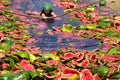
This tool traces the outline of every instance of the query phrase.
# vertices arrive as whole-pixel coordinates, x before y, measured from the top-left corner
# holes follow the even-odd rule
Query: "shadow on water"
[[[47,50],[52,51],[57,50],[57,49],[66,47],[71,48],[83,50],[84,49],[88,50],[92,50],[96,48],[100,48],[103,46],[97,45],[98,41],[96,40],[92,40],[88,39],[84,40],[79,40],[79,38],[73,37],[70,35],[66,36],[68,37],[63,37],[66,35],[60,35],[56,34],[52,35],[48,35],[46,32],[47,29],[51,29],[55,26],[61,26],[67,21],[66,16],[62,16],[61,19],[62,20],[56,20],[49,22],[38,22],[38,20],[34,20],[30,18],[26,18],[26,19],[31,21],[27,24],[29,24],[33,26],[37,26],[36,28],[32,29],[31,28],[29,29],[28,30],[31,36],[32,34],[33,38],[35,38],[36,42],[28,45],[34,45],[38,47],[42,50]],[[11,8],[16,11],[22,11],[20,12],[24,13],[29,10],[33,11],[37,11],[40,12],[41,10],[41,6],[44,2],[48,2],[54,5],[53,7],[54,13],[55,11],[58,15],[59,14],[63,13],[63,9],[58,7],[57,4],[53,3],[55,2],[51,0],[23,0],[18,1],[14,0],[10,0],[12,1]],[[77,22],[70,22],[71,25],[76,26],[80,23]],[[43,34],[39,34],[41,35],[36,34],[36,32],[40,32]],[[17,6],[21,6],[17,8],[14,7]]]

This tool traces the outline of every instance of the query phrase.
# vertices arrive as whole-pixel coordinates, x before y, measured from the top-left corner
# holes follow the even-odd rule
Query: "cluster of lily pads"
[[[68,20],[82,21],[84,23],[77,26],[73,26],[69,24],[70,23],[65,24],[59,28],[55,28],[56,31],[71,33],[78,35],[80,39],[90,38],[91,39],[96,39],[101,41],[100,44],[103,45],[103,49],[97,49],[89,51],[85,50],[80,51],[72,49],[60,49],[55,52],[47,52],[46,54],[42,54],[42,53],[37,47],[33,46],[28,46],[26,45],[30,42],[34,42],[34,39],[28,34],[27,30],[26,30],[29,26],[24,23],[19,17],[17,17],[13,14],[5,11],[1,11],[0,13],[0,17],[3,17],[0,21],[0,80],[101,80],[120,79],[120,31],[119,26],[120,28],[120,22],[119,20],[115,21],[112,20],[108,21],[106,17],[102,17],[102,18],[98,16],[99,12],[92,7],[88,7],[87,9],[75,11],[73,15],[74,18]],[[3,8],[8,11],[11,9],[7,8]],[[64,2],[64,0],[61,1]]]

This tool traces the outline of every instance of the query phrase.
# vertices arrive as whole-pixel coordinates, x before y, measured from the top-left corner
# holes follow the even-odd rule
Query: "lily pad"
[[[26,52],[17,52],[14,54],[21,56],[19,57],[29,59],[30,57],[30,55]]]
[[[94,74],[98,74],[99,76],[104,77],[106,76],[109,70],[109,68],[105,66],[99,65],[101,66],[98,66],[92,69],[92,73]]]
[[[118,54],[120,54],[120,50],[117,48],[114,48],[110,49],[107,53],[107,55]]]
[[[0,80],[13,80],[11,75],[9,74],[3,74],[5,75],[0,75]]]
[[[74,75],[67,78],[67,80],[79,80],[79,76],[76,74],[74,74]]]
[[[98,20],[98,25],[100,28],[104,28],[108,26],[107,20],[106,22],[105,19],[101,18],[103,19]]]
[[[59,57],[54,55],[50,53],[46,53],[48,54],[43,54],[41,59],[43,60],[47,60],[51,58],[51,59],[55,60],[59,60]]]
[[[29,76],[28,72],[24,71],[22,72],[20,72],[14,75],[12,80],[22,80],[20,79],[30,80],[30,74]]]
[[[10,63],[8,64],[10,64],[9,68],[13,68],[15,64],[14,58],[13,60],[11,57],[7,57],[3,59],[5,60],[3,61],[9,61]]]
[[[72,29],[64,26],[62,28],[61,26],[61,31],[64,32],[72,32]]]
[[[94,24],[86,24],[86,28],[91,29],[95,29],[97,26]]]
[[[34,78],[39,75],[37,73],[36,71],[29,71],[31,70],[27,71],[33,79]]]
[[[80,24],[75,28],[78,30],[85,30],[86,28],[87,27],[81,24]]]
[[[106,6],[106,3],[108,3],[104,0],[100,0],[99,5],[102,6]]]
[[[30,56],[30,62],[33,63],[37,58],[35,55],[31,54],[29,54]]]

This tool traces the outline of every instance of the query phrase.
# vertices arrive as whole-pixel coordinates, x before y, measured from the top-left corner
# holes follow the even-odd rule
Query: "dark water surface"
[[[67,23],[67,21],[66,16],[70,18],[69,14],[68,16],[66,15],[61,17],[61,20],[56,20],[49,22],[40,22],[37,20],[32,19],[30,18],[26,18],[26,20],[29,20],[28,24],[32,25],[30,26],[35,26],[37,27],[28,29],[29,33],[35,38],[36,41],[30,45],[34,45],[38,47],[42,50],[47,50],[52,51],[57,50],[57,49],[66,47],[71,48],[82,50],[84,49],[88,50],[92,50],[96,48],[100,48],[103,46],[97,45],[98,40],[94,40],[87,39],[83,40],[78,39],[80,38],[74,37],[68,34],[67,37],[63,37],[66,35],[58,34],[50,35],[46,33],[46,30],[49,29],[53,29],[54,26],[62,26],[66,21]],[[55,2],[51,0],[18,0],[20,1],[15,0],[11,0],[12,2],[11,7],[13,10],[14,11],[18,11],[23,13],[27,13],[25,12],[29,10],[33,11],[37,11],[40,12],[41,10],[42,5],[44,2],[48,2],[52,4],[53,4],[53,10],[58,14],[64,13],[63,12],[64,9],[59,8]],[[81,4],[85,3],[89,1],[90,3],[90,0],[79,0],[80,5]],[[73,25],[74,26],[76,26],[81,23],[75,22],[71,22],[69,23]],[[37,34],[37,32],[41,32],[41,34]],[[111,10],[110,14],[115,12],[113,12]],[[100,10],[102,9],[95,7]],[[91,0],[92,2],[96,0]],[[72,43],[74,45],[69,45]]]

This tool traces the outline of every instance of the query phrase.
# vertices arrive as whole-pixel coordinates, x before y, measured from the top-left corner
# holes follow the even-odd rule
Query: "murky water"
[[[32,25],[30,26],[35,26],[37,27],[30,29],[32,28],[28,29],[28,30],[30,34],[31,35],[35,38],[36,42],[31,44],[34,45],[38,47],[42,50],[55,50],[57,49],[66,47],[70,48],[81,49],[79,50],[83,49],[90,50],[97,48],[101,48],[101,46],[97,45],[97,40],[89,40],[91,39],[82,40],[78,39],[80,38],[74,37],[68,34],[67,36],[66,36],[62,34],[58,34],[50,35],[46,33],[46,30],[49,29],[53,29],[54,26],[61,26],[66,22],[67,22],[66,16],[69,17],[69,15],[66,15],[61,17],[61,20],[56,20],[49,22],[45,22],[34,19],[30,18],[26,18],[26,20],[29,20],[28,24]],[[53,1],[55,0],[21,0],[19,1],[15,0],[11,0],[12,2],[11,6],[14,11],[20,11],[18,12],[24,13],[29,10],[33,11],[37,11],[39,12],[41,11],[41,7],[44,2],[48,2],[52,4],[53,4],[53,9],[55,13],[56,11],[56,14],[62,14],[64,9],[59,8],[55,2]],[[102,12],[109,12],[105,14],[103,15],[107,15],[110,14],[115,13],[114,11],[110,11],[102,10],[103,9],[99,7],[95,7],[98,9]],[[85,0],[79,0],[79,4],[83,4],[87,2],[87,3],[93,1],[92,2],[97,0],[90,0],[92,1]],[[74,26],[76,26],[81,23],[75,22],[71,22],[69,23],[73,25]],[[40,32],[40,34],[37,34],[37,32]]]

